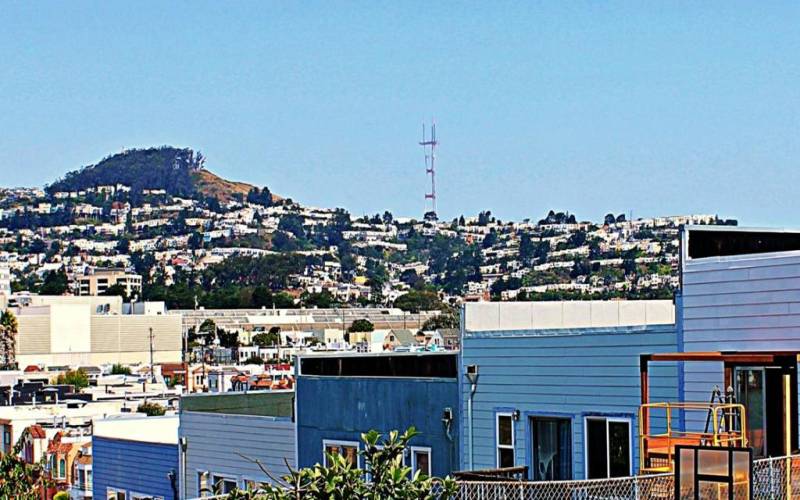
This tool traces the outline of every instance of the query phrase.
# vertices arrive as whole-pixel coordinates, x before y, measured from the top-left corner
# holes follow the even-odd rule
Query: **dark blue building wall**
[[[384,433],[394,430],[403,431],[412,425],[421,433],[410,441],[411,446],[431,447],[431,474],[438,476],[444,476],[458,469],[458,385],[456,379],[408,378],[376,378],[321,376],[299,376],[297,384],[297,424],[298,466],[307,467],[323,461],[323,440],[360,441],[360,434],[374,429]],[[454,418],[450,432],[452,439],[447,437],[442,419],[444,408],[452,408]]]
[[[133,493],[163,497],[166,500],[176,499],[168,474],[173,471],[177,481],[179,460],[177,445],[149,443],[94,437],[92,441],[93,465],[93,498],[105,499],[109,487],[126,491],[129,499]]]

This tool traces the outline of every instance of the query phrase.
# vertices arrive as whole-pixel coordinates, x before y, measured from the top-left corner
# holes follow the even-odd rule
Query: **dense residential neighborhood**
[[[501,221],[488,212],[443,222],[427,216],[418,221],[386,213],[359,217],[337,208],[314,208],[271,194],[269,189],[229,183],[204,170],[205,158],[193,151],[168,148],[126,151],[71,174],[45,189],[2,189],[0,197],[0,286],[15,292],[27,291],[48,294],[118,294],[129,300],[163,300],[169,308],[222,307],[266,307],[397,306],[408,310],[437,309],[439,301],[452,305],[465,301],[637,298],[668,298],[677,285],[678,227],[688,224],[736,224],[713,215],[697,215],[628,219],[623,215],[608,214],[603,221],[580,221],[572,214],[551,211],[541,220]],[[152,186],[92,183],[127,180],[125,164],[147,160],[156,153],[164,161],[186,160],[187,176],[211,176],[215,184],[185,182],[196,190],[159,182]],[[419,298],[422,293],[436,296],[432,303]]]
[[[488,212],[441,222],[431,211],[418,221],[385,214],[355,217],[342,209],[313,208],[246,184],[226,181],[205,170],[205,157],[190,150],[164,147],[126,151],[71,173],[43,189],[2,190],[0,274],[0,429],[4,467],[26,475],[36,498],[185,499],[217,495],[289,495],[321,477],[354,467],[367,471],[348,488],[369,492],[384,467],[423,492],[440,491],[443,498],[494,498],[512,480],[530,497],[586,494],[587,484],[604,486],[597,498],[613,498],[645,477],[674,471],[678,445],[714,443],[749,450],[758,469],[791,467],[768,457],[790,456],[797,449],[796,372],[800,336],[775,316],[798,300],[792,284],[800,238],[793,231],[748,229],[710,214],[637,219],[610,213],[600,222],[581,221],[569,213],[551,211],[538,221],[503,222]],[[670,474],[652,487],[671,489]],[[715,361],[717,368],[700,368],[692,361]]]
[[[800,500],[800,227],[797,223],[800,3],[719,2],[323,2],[227,1],[120,2],[29,0],[0,7],[0,500]]]

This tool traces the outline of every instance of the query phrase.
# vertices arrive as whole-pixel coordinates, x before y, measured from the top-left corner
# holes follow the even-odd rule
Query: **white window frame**
[[[222,473],[209,472],[210,487],[215,494],[217,494],[215,489],[219,480],[234,481],[236,490],[240,488],[240,484],[239,477],[235,475],[228,474]],[[225,493],[220,493],[220,495],[225,495]]]
[[[356,450],[356,467],[361,468],[360,443],[357,441],[331,440],[323,439],[322,445],[323,465],[328,466],[327,461],[327,448],[336,446],[343,447],[345,446],[350,447],[354,447]]]
[[[496,467],[501,468],[500,449],[510,449],[512,453],[513,463],[516,464],[516,453],[515,449],[516,443],[515,424],[513,412],[498,412],[495,416],[495,439],[496,461]],[[501,417],[508,417],[511,422],[511,445],[500,444],[500,428],[499,423]]]
[[[242,478],[241,489],[245,491],[246,491],[248,486],[248,483],[253,483],[257,486],[269,484],[270,482],[266,480],[255,479],[251,477],[244,477]]]
[[[610,441],[609,422],[624,423],[628,424],[629,469],[628,476],[633,475],[633,451],[632,420],[630,417],[609,416],[599,415],[586,415],[583,420],[584,464],[584,477],[588,477],[589,465],[588,445],[587,432],[589,420],[604,420],[606,423],[605,427],[606,443],[606,478],[610,478]]]
[[[106,499],[108,499],[109,495],[113,494],[115,499],[115,500],[118,498],[117,494],[122,493],[124,496],[125,500],[128,500],[129,495],[128,495],[127,491],[122,489],[110,487],[107,487],[106,492]]]
[[[432,451],[431,447],[410,446],[411,460],[411,471],[412,475],[418,471],[416,457],[416,452],[422,452],[428,454],[428,471],[423,471],[428,477],[432,477]]]

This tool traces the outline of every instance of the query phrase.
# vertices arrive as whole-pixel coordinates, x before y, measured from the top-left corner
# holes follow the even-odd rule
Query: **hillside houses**
[[[0,202],[0,261],[9,267],[16,290],[35,286],[49,273],[63,268],[72,283],[89,267],[118,267],[143,274],[144,283],[160,275],[168,287],[192,273],[205,273],[232,259],[295,255],[305,259],[305,266],[287,277],[282,287],[291,295],[330,293],[339,302],[384,305],[412,289],[433,285],[452,303],[463,299],[500,300],[550,293],[570,297],[591,294],[620,298],[628,294],[663,296],[676,285],[677,232],[680,225],[722,223],[713,215],[685,215],[625,221],[623,217],[607,217],[603,223],[576,221],[572,215],[550,213],[538,223],[497,221],[489,212],[448,222],[418,221],[386,214],[357,218],[340,209],[319,208],[286,201],[267,206],[233,198],[217,205],[202,199],[172,196],[162,189],[144,189],[142,201],[132,203],[130,188],[120,184],[49,195],[37,189],[2,190]],[[145,270],[138,256],[149,255],[153,258]]]

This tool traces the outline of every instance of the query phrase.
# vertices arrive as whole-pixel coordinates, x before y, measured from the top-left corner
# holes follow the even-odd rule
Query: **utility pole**
[[[150,358],[151,384],[156,382],[154,370],[154,336],[152,326],[149,329],[149,336]]]

